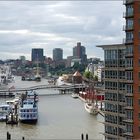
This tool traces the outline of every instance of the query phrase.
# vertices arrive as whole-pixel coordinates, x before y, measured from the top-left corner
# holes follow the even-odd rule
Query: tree
[[[83,74],[85,78],[89,79],[93,79],[93,74],[89,71],[85,71],[84,74]]]
[[[96,74],[94,77],[95,82],[96,81],[98,81],[98,76]]]

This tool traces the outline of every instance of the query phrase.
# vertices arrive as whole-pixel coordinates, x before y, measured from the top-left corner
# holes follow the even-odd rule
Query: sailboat
[[[89,113],[95,115],[97,115],[99,110],[98,111],[98,106],[96,97],[95,96],[95,92],[93,88],[91,89],[89,86],[89,91],[87,91],[87,95],[89,96],[84,105],[85,106],[85,110]]]

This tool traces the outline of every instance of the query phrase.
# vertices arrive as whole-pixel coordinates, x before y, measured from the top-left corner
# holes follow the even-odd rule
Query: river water
[[[68,140],[81,139],[81,134],[83,133],[85,138],[86,133],[87,135],[88,133],[89,140],[101,140],[103,139],[103,135],[99,133],[104,132],[104,127],[101,121],[103,121],[103,117],[100,115],[94,116],[89,114],[85,111],[83,102],[79,99],[76,99],[72,98],[70,94],[62,95],[47,95],[45,94],[54,93],[58,93],[58,91],[56,90],[43,89],[36,91],[40,94],[39,99],[38,105],[39,111],[39,116],[37,124],[33,125],[26,124],[20,123],[18,125],[10,126],[12,125],[7,125],[3,122],[0,122],[0,139],[6,139],[6,135],[7,131],[12,134],[11,135],[12,139],[19,140],[20,140],[24,135],[25,139],[32,140],[46,140],[50,139],[63,140]],[[47,80],[45,79],[44,78],[41,82],[25,81],[21,81],[19,77],[16,77],[15,83],[10,83],[16,87],[28,87],[40,84],[47,84]],[[0,98],[0,103],[4,102],[9,99],[5,98]]]

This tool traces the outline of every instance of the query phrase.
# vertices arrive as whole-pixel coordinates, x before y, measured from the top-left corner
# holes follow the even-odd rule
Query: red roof
[[[73,75],[74,76],[81,76],[79,77],[83,76],[78,72],[80,71],[76,71]]]

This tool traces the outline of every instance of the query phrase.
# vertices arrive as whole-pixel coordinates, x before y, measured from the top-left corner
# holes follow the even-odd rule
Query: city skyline
[[[44,55],[52,58],[52,54],[53,48],[63,48],[64,59],[68,56],[72,56],[72,50],[76,43],[80,42],[86,47],[86,51],[88,58],[93,57],[98,57],[103,59],[103,51],[95,46],[95,45],[122,43],[123,38],[125,37],[124,32],[122,29],[124,24],[125,24],[122,13],[126,11],[122,1],[75,1],[77,2],[71,1],[27,1],[1,1],[0,4],[0,57],[3,60],[13,58],[11,59],[19,58],[19,56],[25,55],[28,60],[31,60],[31,56],[30,56],[32,48],[44,48]]]

